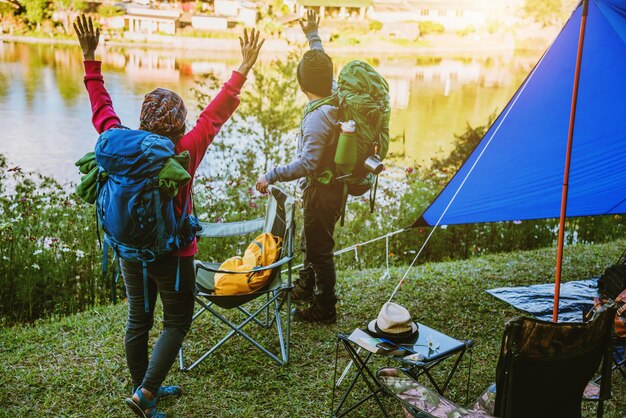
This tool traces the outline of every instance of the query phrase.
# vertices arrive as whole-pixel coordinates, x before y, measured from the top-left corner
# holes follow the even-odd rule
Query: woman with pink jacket
[[[162,386],[191,323],[193,314],[195,277],[193,262],[197,249],[195,238],[189,245],[148,265],[148,288],[144,294],[142,264],[121,259],[122,272],[127,292],[129,308],[125,339],[125,351],[133,385],[133,396],[125,401],[138,416],[163,418],[165,414],[157,410],[157,402],[165,397],[180,396],[183,390],[178,386]],[[234,71],[222,89],[201,113],[194,127],[187,132],[185,123],[187,112],[183,99],[174,92],[166,89],[158,88],[147,94],[141,109],[139,129],[165,136],[174,143],[176,155],[188,150],[190,156],[189,173],[192,178],[206,153],[207,149],[222,126],[231,116],[239,104],[239,94],[249,72],[255,63],[264,40],[259,41],[259,34],[253,28],[249,36],[246,30],[240,41],[243,58],[240,67]],[[125,129],[115,111],[110,96],[105,88],[100,61],[94,60],[100,34],[98,29],[94,29],[92,20],[83,15],[74,24],[84,56],[85,74],[84,80],[91,103],[93,125],[99,134],[110,129]],[[161,298],[164,312],[163,329],[152,351],[152,355],[148,357],[148,335],[153,323],[153,315],[157,293]],[[174,210],[177,217],[181,216],[192,191],[192,181],[180,188],[174,200]],[[148,299],[149,313],[144,311],[146,293]],[[177,271],[179,276],[179,291],[175,290]],[[188,207],[186,212],[191,213],[192,208]]]

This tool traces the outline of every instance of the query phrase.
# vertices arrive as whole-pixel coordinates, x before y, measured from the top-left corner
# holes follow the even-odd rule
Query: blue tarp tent
[[[582,9],[578,6],[557,38],[495,121],[479,144],[442,192],[416,222],[414,226],[456,224],[559,217],[572,94]],[[571,160],[567,217],[626,213],[626,0],[590,0],[584,42]]]

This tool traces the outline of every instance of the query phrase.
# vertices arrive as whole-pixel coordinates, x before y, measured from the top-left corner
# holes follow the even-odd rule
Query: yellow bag
[[[229,258],[220,265],[219,269],[231,271],[248,271],[256,267],[269,265],[277,261],[281,248],[281,238],[275,236],[270,233],[263,233],[256,238],[246,249],[243,257],[238,256]],[[272,270],[259,271],[259,272],[235,274],[233,273],[216,273],[214,277],[214,287],[216,295],[232,295],[252,293],[263,286],[271,276]]]

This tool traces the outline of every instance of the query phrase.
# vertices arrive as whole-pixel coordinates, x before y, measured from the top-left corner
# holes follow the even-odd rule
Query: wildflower
[[[38,264],[34,263],[34,265],[33,263],[31,267],[34,269],[39,270],[40,270],[40,266]]]
[[[34,251],[33,254],[33,255],[37,255],[43,253],[43,250],[42,249],[38,249]]]
[[[79,259],[83,258],[85,254],[84,252],[80,250],[76,250],[75,252],[77,259]]]
[[[408,167],[405,169],[405,173],[408,175],[412,174],[414,172],[414,168],[412,167]]]
[[[518,225],[522,224],[522,221],[520,220],[515,220],[514,219],[513,224]]]
[[[427,345],[430,351],[436,351],[439,349],[440,345],[440,343],[434,339],[433,335],[429,335],[426,340],[427,341]]]

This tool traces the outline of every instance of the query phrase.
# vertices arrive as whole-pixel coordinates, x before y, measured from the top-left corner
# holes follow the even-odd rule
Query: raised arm
[[[83,53],[85,70],[84,82],[88,92],[92,109],[92,122],[97,132],[101,133],[113,127],[121,125],[121,121],[114,111],[112,101],[104,85],[104,80],[101,71],[101,62],[95,60],[95,52],[99,43],[100,32],[98,28],[94,28],[92,18],[82,15],[77,18],[73,26],[78,38]]]
[[[307,38],[309,43],[310,49],[324,50],[321,39],[318,34],[319,23],[320,19],[316,12],[312,10],[308,10],[306,14],[306,19],[299,21],[301,27],[303,32]]]
[[[242,55],[242,62],[238,69],[232,72],[230,79],[226,82],[221,90],[201,113],[195,126],[192,130],[182,137],[177,148],[178,151],[189,150],[191,155],[190,172],[192,174],[199,165],[209,146],[223,125],[231,116],[239,104],[239,94],[249,72],[256,62],[261,48],[265,39],[259,41],[260,33],[254,29],[249,33],[244,28],[244,35],[240,39]]]

